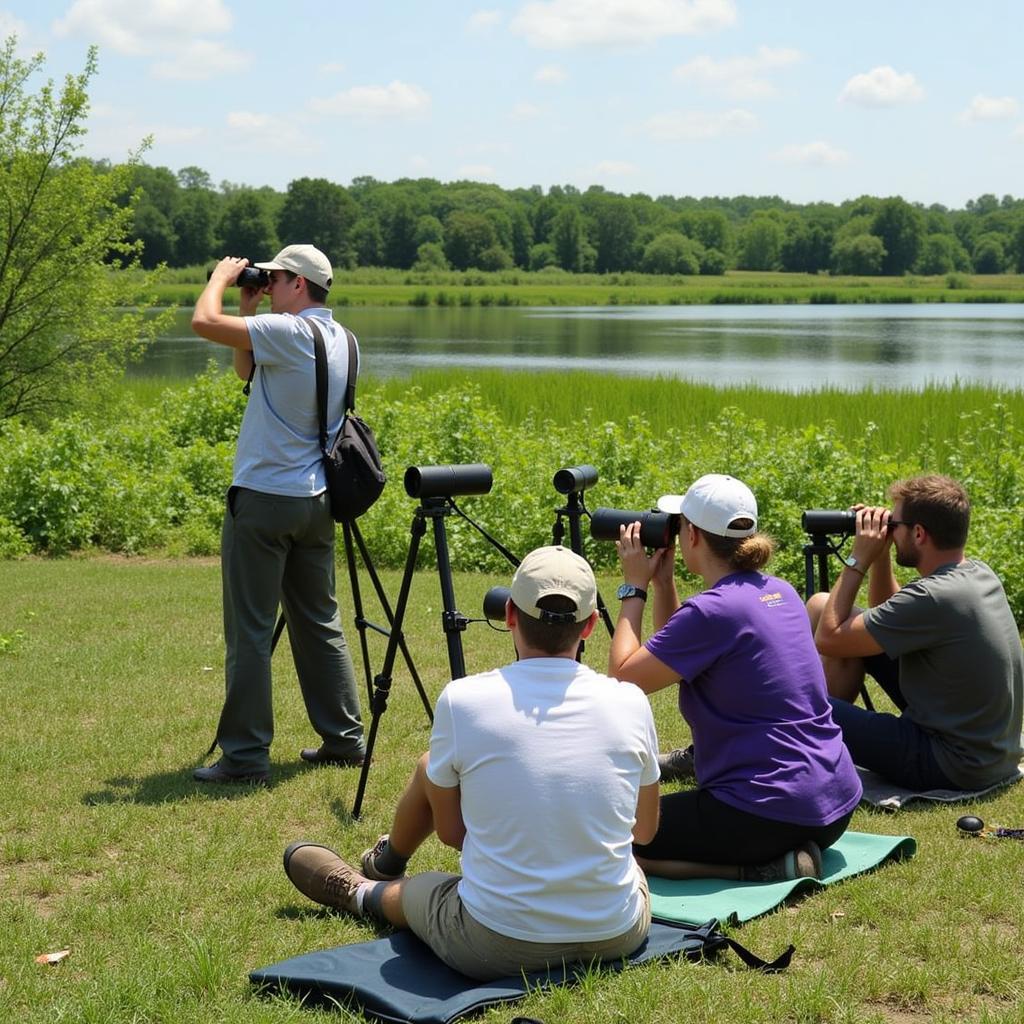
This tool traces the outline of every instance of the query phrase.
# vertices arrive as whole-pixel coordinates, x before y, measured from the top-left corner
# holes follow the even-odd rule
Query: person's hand
[[[239,311],[242,316],[250,316],[255,314],[267,289],[260,287],[255,288],[249,287],[242,287],[239,303]]]
[[[856,516],[856,532],[850,554],[867,569],[892,545],[892,536],[888,528],[888,523],[891,513],[886,507],[855,506]]]
[[[619,539],[616,544],[625,583],[646,589],[661,559],[662,551],[670,549],[661,549],[652,556],[648,556],[640,537],[641,524],[638,520],[632,523],[620,525],[619,532]]]
[[[673,588],[675,584],[674,572],[675,564],[675,553],[676,547],[674,543],[668,547],[657,549],[649,561],[652,567],[651,582],[656,590]]]
[[[210,275],[210,283],[216,282],[225,288],[235,284],[241,271],[250,263],[246,258],[232,257],[223,257],[216,265]]]

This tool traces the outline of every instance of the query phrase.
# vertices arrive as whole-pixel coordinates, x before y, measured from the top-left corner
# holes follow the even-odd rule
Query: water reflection
[[[580,369],[634,376],[671,376],[723,384],[757,383],[791,391],[828,385],[852,389],[866,386],[917,387],[929,382],[973,381],[1015,387],[1024,387],[1024,305],[929,305],[853,306],[497,308],[354,308],[338,314],[360,337],[367,368],[377,376],[401,376],[419,368],[473,367],[531,371]],[[172,377],[193,376],[212,358],[225,367],[231,364],[230,350],[195,339],[189,327],[189,311],[181,311],[170,334],[156,342],[133,374]]]

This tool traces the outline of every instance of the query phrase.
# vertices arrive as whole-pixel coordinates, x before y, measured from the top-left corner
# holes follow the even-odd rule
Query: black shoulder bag
[[[354,411],[358,358],[354,336],[347,328],[343,328],[347,339],[349,356],[344,419],[329,448],[327,434],[328,369],[324,339],[317,324],[310,320],[314,338],[317,400],[319,419],[319,439],[332,515],[336,522],[352,521],[367,511],[381,495],[386,479],[373,431]]]

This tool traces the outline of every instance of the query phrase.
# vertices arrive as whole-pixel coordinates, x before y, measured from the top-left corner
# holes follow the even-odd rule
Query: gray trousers
[[[232,770],[268,770],[273,728],[271,677],[271,644],[279,606],[283,609],[292,653],[309,720],[330,753],[345,756],[360,755],[364,749],[357,685],[352,660],[342,631],[335,593],[334,528],[326,494],[316,497],[285,497],[234,487],[229,490],[222,534],[222,569],[226,695],[217,736],[223,755],[220,763]]]

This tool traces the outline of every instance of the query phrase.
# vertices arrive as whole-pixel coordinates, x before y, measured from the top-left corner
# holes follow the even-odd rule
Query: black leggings
[[[663,795],[660,800],[660,821],[656,836],[649,844],[634,844],[633,849],[637,856],[653,860],[677,860],[708,864],[760,864],[774,859],[810,839],[823,849],[832,845],[845,831],[853,815],[853,811],[826,825],[810,826],[785,823],[738,810],[718,800],[707,791],[699,788]]]

